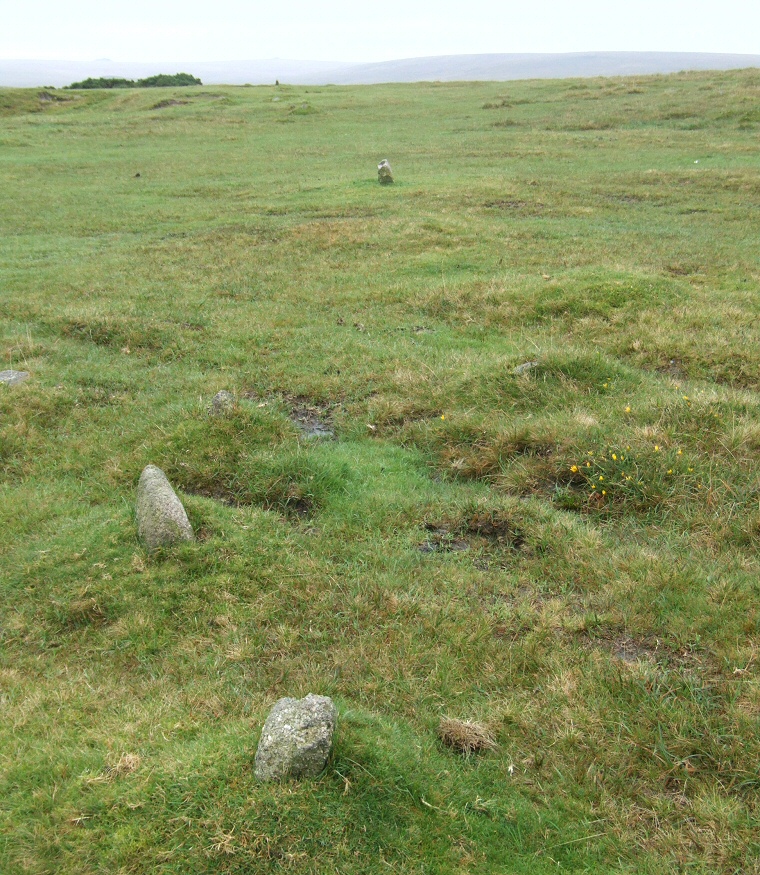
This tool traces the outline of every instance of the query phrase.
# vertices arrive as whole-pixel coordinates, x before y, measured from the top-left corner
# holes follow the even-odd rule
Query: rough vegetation
[[[175,74],[159,74],[141,79],[135,80],[117,77],[89,77],[82,81],[73,83],[65,88],[72,89],[97,89],[175,87],[180,86],[202,85],[201,79],[186,73],[179,73]]]
[[[760,270],[758,245],[760,71],[619,79],[305,89],[292,87],[86,91],[0,91],[0,370],[28,373],[24,382],[0,383],[0,869],[4,873],[438,873],[760,873],[760,560]],[[333,698],[340,716],[328,765],[316,779],[277,783],[256,781],[254,758],[264,721],[276,700],[309,693]],[[134,510],[138,477],[148,463],[163,469],[185,507],[196,539],[150,551],[139,542]],[[388,157],[395,185],[378,186],[377,163]],[[212,400],[223,389],[234,399],[215,415]]]

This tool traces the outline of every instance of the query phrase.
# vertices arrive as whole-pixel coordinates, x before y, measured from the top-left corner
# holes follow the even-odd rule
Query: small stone
[[[378,179],[379,183],[385,185],[394,183],[394,180],[391,167],[387,159],[383,159],[378,165]]]
[[[271,710],[264,725],[255,757],[255,777],[260,781],[280,781],[292,777],[316,777],[324,770],[332,747],[332,740],[337,721],[337,710],[332,700],[327,697],[310,694],[299,700],[287,697],[277,701]]]
[[[147,465],[141,474],[137,491],[136,512],[139,536],[149,550],[168,545],[184,540],[189,541],[194,539],[193,531],[181,502],[161,469],[153,465]]]
[[[233,394],[226,390],[220,390],[213,398],[209,410],[209,414],[213,416],[222,416],[232,412],[235,406],[235,398]]]
[[[30,373],[21,371],[11,370],[0,371],[0,382],[9,385],[15,385],[24,382],[30,377]]]
[[[512,372],[515,375],[520,375],[526,373],[535,368],[538,367],[539,363],[538,361],[529,361],[515,367]]]

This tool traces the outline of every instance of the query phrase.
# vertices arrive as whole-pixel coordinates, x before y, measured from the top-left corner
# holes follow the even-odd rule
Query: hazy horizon
[[[0,87],[59,87],[88,78],[108,77],[142,78],[159,73],[189,72],[209,85],[273,84],[277,81],[297,85],[345,85],[424,81],[503,81],[534,78],[554,79],[675,73],[686,70],[722,70],[743,67],[760,67],[760,55],[711,53],[624,52],[580,52],[576,53],[512,53],[464,54],[408,58],[365,64],[272,58],[246,61],[210,62],[206,61],[122,62],[104,59],[88,62],[28,60],[0,60]]]

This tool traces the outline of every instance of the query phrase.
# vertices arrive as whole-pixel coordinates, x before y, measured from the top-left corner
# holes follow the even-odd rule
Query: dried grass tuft
[[[441,718],[438,729],[438,736],[445,745],[460,753],[467,755],[495,749],[497,744],[490,731],[484,726],[478,723],[448,718]]]
[[[141,764],[141,758],[138,754],[128,753],[124,753],[116,764],[105,769],[106,777],[110,780],[120,778],[137,770]]]

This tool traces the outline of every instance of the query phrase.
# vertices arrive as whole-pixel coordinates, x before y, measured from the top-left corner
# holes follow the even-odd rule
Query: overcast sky
[[[498,0],[378,0],[372,3],[353,0],[164,0],[127,0],[118,4],[103,0],[0,0],[0,59],[52,59],[84,61],[105,58],[122,61],[219,61],[279,58],[364,62],[443,54],[602,51],[682,51],[760,53],[760,0]]]

